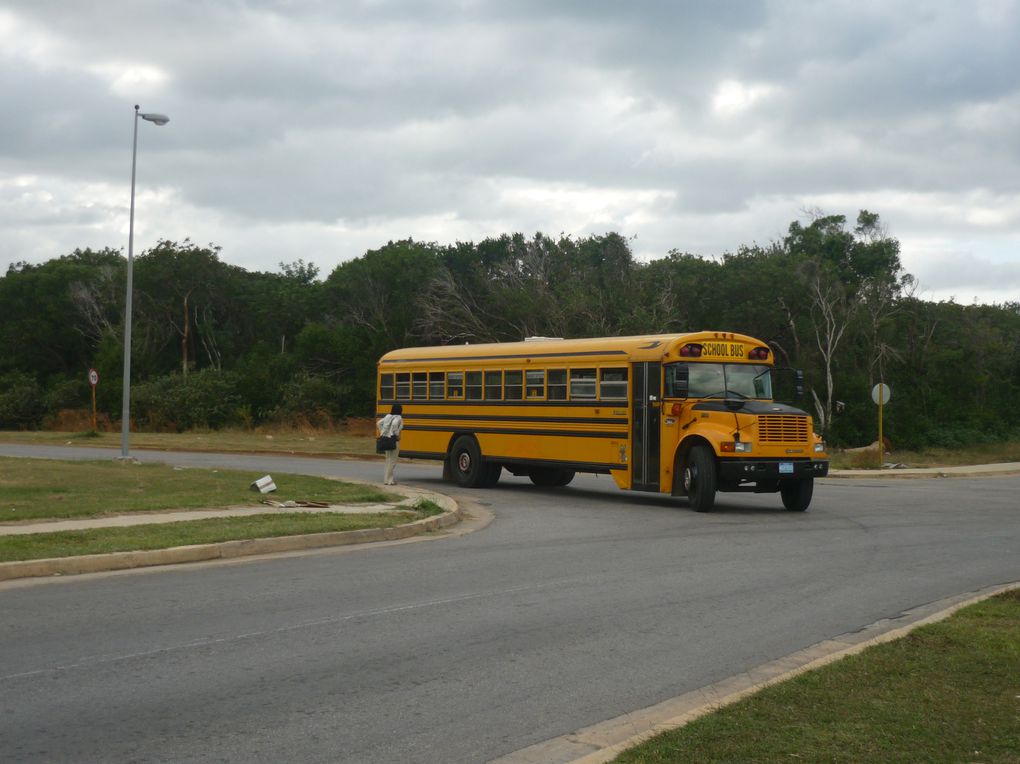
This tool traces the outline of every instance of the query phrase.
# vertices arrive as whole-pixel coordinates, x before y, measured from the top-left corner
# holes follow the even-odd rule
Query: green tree
[[[204,248],[193,245],[188,239],[180,244],[162,239],[157,245],[140,256],[135,264],[138,333],[142,341],[139,360],[153,364],[149,371],[166,368],[155,359],[176,340],[179,348],[179,370],[185,377],[198,363],[198,356],[204,356],[206,365],[216,369],[222,368],[223,361],[217,328],[224,312],[222,290],[230,268],[219,260],[219,247],[211,245]]]
[[[17,371],[31,375],[44,385],[50,377],[84,375],[88,368],[98,338],[78,309],[74,295],[79,288],[90,288],[122,268],[122,260],[116,251],[75,250],[72,254],[63,256],[39,265],[17,263],[10,266],[0,282],[0,338],[4,351],[0,356],[0,373]],[[116,311],[116,306],[104,306],[104,316],[109,322]]]
[[[828,433],[832,423],[837,378],[836,367],[855,331],[861,331],[855,321],[861,313],[870,313],[871,327],[863,331],[870,336],[875,346],[871,348],[872,359],[879,351],[879,327],[892,309],[899,294],[903,277],[899,259],[899,243],[888,237],[881,225],[878,215],[861,210],[854,231],[847,230],[845,215],[818,216],[806,227],[797,222],[791,223],[784,245],[787,253],[796,262],[802,285],[807,291],[812,332],[819,361],[819,372],[825,382],[820,395],[817,385],[812,387],[817,420],[822,431]]]

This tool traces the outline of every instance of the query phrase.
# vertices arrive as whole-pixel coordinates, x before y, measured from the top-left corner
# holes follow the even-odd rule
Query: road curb
[[[995,477],[1003,477],[1020,475],[1020,467],[1011,466],[1001,469],[996,469],[987,464],[978,466],[931,468],[918,468],[878,470],[852,470],[842,469],[829,471],[827,478],[844,479],[917,479],[960,478]]]
[[[905,612],[897,618],[880,620],[860,630],[826,640],[746,672],[643,709],[617,717],[491,760],[488,764],[546,764],[553,761],[562,764],[603,764],[660,733],[681,727],[698,718],[732,704],[760,690],[858,653],[871,646],[899,639],[919,627],[943,620],[962,608],[1005,592],[1020,589],[1019,581],[940,600]]]
[[[120,552],[104,554],[0,563],[0,582],[23,578],[81,574],[129,569],[133,568],[209,561],[258,555],[404,539],[447,528],[460,522],[463,515],[458,503],[446,495],[417,492],[413,495],[429,499],[444,509],[443,514],[384,529],[368,529],[254,539],[245,539],[156,550]]]

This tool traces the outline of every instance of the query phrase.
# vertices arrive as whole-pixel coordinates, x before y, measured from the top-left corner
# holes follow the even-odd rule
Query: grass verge
[[[984,762],[1017,764],[1020,760],[1020,591],[1015,590],[962,609],[947,620],[920,628],[900,640],[872,647],[859,654],[769,688],[724,709],[652,739],[614,759],[619,764],[675,764],[691,762]]]
[[[176,433],[153,433],[131,432],[131,449],[258,453],[335,455],[375,456],[375,438],[370,426],[367,432],[330,431],[316,432],[296,430],[282,430],[270,432],[256,432],[244,430],[231,430]],[[52,445],[120,449],[120,433],[102,432],[0,431],[0,442],[19,444]]]
[[[149,525],[98,528],[81,531],[63,531],[22,535],[0,536],[0,562],[42,559],[116,552],[162,549],[181,546],[248,539],[391,527],[425,516],[424,512],[401,511],[397,512],[362,514],[317,513],[287,513],[218,518]]]
[[[956,466],[1020,462],[1020,441],[1007,441],[996,444],[980,444],[958,449],[932,448],[919,451],[896,450],[883,456],[883,462],[901,463],[916,468]],[[834,451],[830,453],[830,462],[832,467],[838,469],[875,469],[879,467],[877,450],[870,451]]]
[[[0,457],[0,521],[92,517],[111,514],[179,509],[258,505],[263,495],[250,491],[249,485],[264,473],[174,467],[161,464],[138,464],[108,461],[65,461]],[[301,500],[346,503],[394,501],[400,498],[380,491],[373,487],[302,475],[273,475],[278,491],[271,496],[277,500]]]

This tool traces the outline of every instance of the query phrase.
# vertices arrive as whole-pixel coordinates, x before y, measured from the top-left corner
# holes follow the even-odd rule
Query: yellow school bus
[[[402,457],[442,460],[445,477],[465,487],[494,486],[505,469],[544,487],[566,486],[577,472],[609,474],[620,488],[685,496],[696,511],[711,511],[717,491],[779,492],[787,510],[805,511],[811,502],[814,478],[828,474],[826,449],[807,412],[773,400],[776,371],[768,344],[742,334],[708,332],[585,339],[533,338],[520,342],[407,348],[386,353],[378,363],[377,414],[382,416],[396,403],[403,405]]]

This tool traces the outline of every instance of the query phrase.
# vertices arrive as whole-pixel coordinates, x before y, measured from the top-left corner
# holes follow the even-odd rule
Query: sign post
[[[873,387],[871,395],[873,400],[878,406],[878,436],[879,458],[879,468],[881,469],[884,459],[883,415],[883,406],[891,398],[891,388],[887,385],[883,383],[878,383]]]
[[[88,373],[88,380],[91,387],[92,409],[92,429],[94,433],[97,429],[96,390],[99,379],[99,373],[94,369],[90,369]]]

